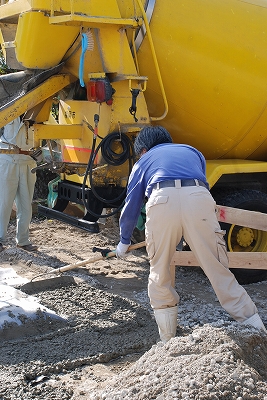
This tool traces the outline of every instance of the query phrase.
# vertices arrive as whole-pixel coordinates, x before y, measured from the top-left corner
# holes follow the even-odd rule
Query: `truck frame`
[[[189,0],[185,3],[154,0],[18,0],[10,1],[0,0],[0,43],[3,56],[12,73],[0,76],[0,128],[22,114],[34,141],[34,150],[41,149],[43,158],[37,168],[51,170],[57,177],[50,182],[47,203],[39,206],[39,212],[74,224],[91,232],[98,232],[98,219],[119,213],[125,196],[128,178],[135,159],[133,145],[135,137],[144,126],[160,124],[168,129],[175,142],[186,143],[198,148],[207,159],[207,177],[211,192],[220,210],[228,210],[224,219],[221,212],[219,219],[225,232],[230,258],[240,260],[239,276],[248,277],[243,281],[255,281],[266,277],[267,225],[267,145],[266,72],[267,68],[265,28],[267,17],[267,0],[213,0]],[[69,203],[76,204],[83,214],[82,218],[70,217],[65,211]],[[181,262],[195,263],[191,255],[185,252]],[[231,209],[240,210],[238,222],[232,217],[236,214]],[[7,147],[6,152],[17,152],[13,147]]]

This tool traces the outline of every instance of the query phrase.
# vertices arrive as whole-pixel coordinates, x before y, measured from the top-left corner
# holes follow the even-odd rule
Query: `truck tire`
[[[225,239],[227,244],[228,251],[258,252],[260,251],[264,252],[267,251],[267,232],[240,226],[224,223],[220,223],[222,229],[226,231]],[[239,191],[231,191],[223,194],[219,193],[213,196],[217,204],[252,211],[258,211],[263,213],[267,213],[267,195],[261,191],[244,189]],[[267,280],[267,270],[251,269],[236,269],[231,269],[240,284],[244,284],[255,283],[260,281]]]

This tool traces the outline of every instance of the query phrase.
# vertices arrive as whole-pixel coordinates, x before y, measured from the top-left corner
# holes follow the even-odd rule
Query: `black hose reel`
[[[127,188],[126,186],[121,193],[115,198],[111,200],[104,198],[98,194],[94,186],[93,179],[93,169],[94,161],[100,149],[101,149],[101,153],[104,159],[109,165],[116,166],[123,165],[128,159],[128,176],[129,176],[135,161],[133,143],[126,134],[119,132],[114,132],[104,137],[95,149],[96,137],[94,137],[91,154],[84,177],[82,189],[82,196],[84,205],[87,211],[96,218],[112,216],[118,212],[122,207]],[[86,181],[89,176],[90,187],[95,197],[104,204],[115,204],[122,200],[122,204],[109,214],[103,215],[97,214],[92,210],[90,208],[88,199],[86,199],[85,193]],[[120,147],[119,151],[113,151],[114,144]]]

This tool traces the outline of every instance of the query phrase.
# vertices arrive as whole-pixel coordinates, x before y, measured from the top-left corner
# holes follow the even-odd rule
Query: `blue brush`
[[[83,87],[85,87],[84,80],[83,81],[84,65],[84,60],[86,51],[90,50],[92,51],[94,47],[94,44],[92,32],[89,30],[88,32],[84,33],[81,34],[81,40],[82,48],[79,66],[79,77],[80,85]]]

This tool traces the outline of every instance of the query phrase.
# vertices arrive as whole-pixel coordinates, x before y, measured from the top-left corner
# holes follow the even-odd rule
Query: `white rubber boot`
[[[178,306],[173,306],[175,307],[171,307],[162,309],[158,309],[154,310],[154,313],[155,317],[158,327],[160,338],[163,343],[165,343],[172,338],[176,336]]]
[[[266,333],[267,331],[258,313],[255,314],[249,318],[242,322],[242,324],[246,325],[250,325],[258,329],[263,329]]]

